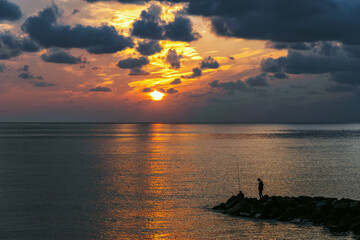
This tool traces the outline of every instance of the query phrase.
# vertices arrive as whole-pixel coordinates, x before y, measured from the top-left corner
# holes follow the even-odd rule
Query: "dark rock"
[[[360,234],[360,222],[355,222],[357,223],[353,223],[350,227],[350,230],[354,232],[356,234]]]
[[[236,205],[238,200],[237,196],[233,196],[229,198],[225,204],[226,209],[228,209]]]
[[[236,196],[232,196],[226,203],[222,203],[212,209],[235,216],[249,217],[263,219],[272,219],[281,221],[285,221],[298,224],[302,224],[310,222],[314,224],[321,225],[328,228],[330,232],[339,233],[351,231],[355,234],[360,234],[360,202],[349,199],[342,199],[338,200],[334,198],[316,197],[301,196],[299,197],[288,197],[274,196],[270,197],[266,195],[262,199],[250,198],[245,198],[244,194],[241,192]]]
[[[219,205],[214,207],[213,210],[226,210],[226,207],[224,203],[222,203]]]

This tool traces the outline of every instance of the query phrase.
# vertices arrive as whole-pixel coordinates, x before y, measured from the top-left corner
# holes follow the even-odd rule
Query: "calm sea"
[[[238,172],[240,177],[240,189],[248,196],[257,196],[257,178],[262,178],[265,185],[264,194],[296,196],[302,195],[360,199],[360,124],[312,125],[307,124],[291,125],[269,124],[0,124],[0,239],[22,240],[143,239],[348,239],[352,236],[335,236],[320,227],[295,225],[266,221],[256,221],[232,217],[211,211],[213,206],[228,199],[239,191]]]

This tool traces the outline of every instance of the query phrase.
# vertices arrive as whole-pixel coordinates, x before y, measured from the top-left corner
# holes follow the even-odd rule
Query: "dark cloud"
[[[15,4],[6,0],[0,0],[0,21],[5,21],[3,20],[11,21],[15,21],[21,18],[22,17],[22,13],[19,7]]]
[[[126,69],[140,68],[145,65],[149,64],[149,60],[148,59],[144,57],[139,57],[141,58],[128,58],[124,60],[119,61],[117,65],[119,68]]]
[[[285,0],[275,0],[271,1],[263,0],[244,0],[240,1],[234,0],[196,0],[190,2],[187,11],[191,14],[207,16],[211,17],[213,29],[218,34],[224,36],[230,36],[242,38],[268,40],[280,42],[303,42],[326,41],[337,41],[354,44],[360,44],[360,33],[358,30],[360,26],[360,2],[356,1],[316,0],[309,1]]]
[[[5,32],[0,33],[0,60],[8,60],[14,57],[20,56],[22,52],[35,52],[39,51],[39,47],[30,39],[25,37],[25,38],[16,37],[8,31],[3,31]]]
[[[178,78],[174,80],[169,84],[173,85],[177,85],[182,83],[182,82],[180,78]]]
[[[41,55],[41,59],[46,62],[56,63],[61,64],[70,64],[87,63],[86,58],[80,56],[78,57],[73,56],[69,53],[62,50],[54,50],[56,51],[51,51],[46,54]]]
[[[272,42],[270,41],[266,43],[266,47],[270,48],[279,49],[277,50],[286,49],[303,50],[308,50],[311,48],[311,44],[310,43],[300,42],[291,43],[283,42]]]
[[[179,91],[173,88],[171,88],[167,90],[166,93],[170,94],[174,94],[179,92]]]
[[[43,78],[44,77],[40,76],[35,77],[30,71],[29,65],[25,65],[17,70],[19,71],[17,72],[21,72],[20,73],[18,76],[19,78],[27,80],[32,79],[33,79],[43,80]]]
[[[147,10],[142,11],[140,16],[140,20],[135,21],[133,24],[132,35],[140,38],[151,39],[157,40],[166,39],[174,41],[179,41],[190,42],[196,40],[200,37],[199,33],[195,32],[191,22],[188,18],[180,16],[176,16],[173,22],[166,23],[161,17],[162,10],[161,6],[155,5],[151,5]]]
[[[92,3],[106,1],[116,1],[120,3],[133,4],[142,4],[146,2],[148,2],[151,0],[84,0],[87,2]]]
[[[244,82],[240,80],[229,82],[219,82],[219,80],[215,80],[215,81],[209,83],[209,86],[213,88],[218,88],[223,89],[229,92],[234,91],[249,91],[249,89],[248,85]]]
[[[331,80],[340,84],[359,85],[360,85],[360,70],[359,68],[359,72],[335,72],[331,73],[331,77],[330,78]]]
[[[354,86],[339,84],[331,86],[327,88],[326,87],[326,91],[331,92],[351,92],[355,90]]]
[[[95,92],[112,92],[112,89],[108,87],[99,86],[94,88],[93,88],[88,91]]]
[[[166,63],[167,63],[172,67],[170,68],[179,69],[181,65],[180,61],[183,57],[182,55],[178,55],[175,49],[169,49],[169,50],[166,57]]]
[[[29,69],[29,65],[24,65],[24,66],[18,69],[18,71],[28,72],[30,68]]]
[[[192,69],[193,73],[191,75],[187,76],[181,76],[184,78],[196,78],[202,76],[202,70],[199,68],[194,68]]]
[[[209,56],[210,57],[208,57],[204,60],[201,62],[201,68],[204,69],[208,68],[215,69],[219,68],[220,65],[219,64],[216,60]]]
[[[94,71],[95,71],[103,69],[101,67],[95,66],[90,69]]]
[[[149,75],[150,73],[141,69],[142,68],[132,68],[129,74],[131,76],[142,76]]]
[[[306,87],[302,85],[289,85],[290,88],[297,89],[306,89]]]
[[[193,27],[191,22],[190,19],[186,18],[187,17],[176,16],[174,21],[169,23],[164,27],[165,31],[165,38],[174,41],[180,41],[189,42],[194,41],[200,38],[200,34],[196,32],[193,31]]]
[[[265,73],[261,73],[261,74],[251,77],[247,78],[246,81],[247,84],[252,87],[256,87],[269,86],[269,84],[267,82],[267,74]]]
[[[154,40],[149,41],[145,40],[146,41],[139,42],[139,46],[136,48],[139,53],[146,56],[150,56],[161,52],[163,48],[162,47],[159,43],[158,41],[154,41]]]
[[[277,79],[286,79],[290,77],[286,74],[282,72],[277,72],[275,73],[274,73],[272,77],[276,78]]]
[[[140,20],[135,21],[133,24],[132,35],[137,37],[157,40],[164,39],[164,30],[163,25],[165,25],[165,22],[161,20],[160,16],[162,11],[161,7],[156,5],[152,5],[146,10],[148,11],[143,10],[140,16]]]
[[[344,48],[334,43],[320,43],[313,46],[313,48],[307,51],[301,51],[289,50],[287,57],[281,57],[277,59],[269,58],[265,60],[261,63],[261,67],[264,72],[283,72],[293,74],[319,74],[337,72],[359,72],[360,59],[354,57]]]
[[[129,48],[133,48],[134,44],[131,38],[125,37],[119,34],[114,27],[105,25],[98,27],[85,26],[78,24],[73,27],[66,25],[57,24],[57,20],[60,14],[56,4],[51,7],[45,8],[44,10],[39,12],[38,15],[30,17],[26,20],[22,27],[25,32],[27,32],[32,39],[38,42],[43,46],[47,48],[51,47],[72,48],[78,48],[85,49],[90,53],[96,54],[113,53]]]
[[[72,13],[72,15],[74,15],[80,12],[80,10],[78,9],[74,9]]]
[[[0,64],[0,73],[4,71],[6,68],[5,64]]]
[[[36,87],[51,87],[56,86],[56,84],[42,81],[32,81],[34,82],[30,82]]]
[[[261,63],[261,67],[262,71],[269,73],[275,73],[282,72],[285,64],[283,63],[285,60],[285,58],[279,58],[277,59],[270,58],[263,60]]]
[[[151,88],[146,88],[142,90],[142,92],[147,93],[149,93],[153,91]]]
[[[34,79],[35,78],[31,73],[27,72],[22,72],[24,73],[20,73],[18,76],[19,78],[26,79]]]

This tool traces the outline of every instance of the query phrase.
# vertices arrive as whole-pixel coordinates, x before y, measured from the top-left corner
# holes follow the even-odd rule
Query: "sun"
[[[161,101],[163,98],[165,94],[156,90],[152,92],[151,91],[150,95],[152,99],[152,100],[157,101]]]

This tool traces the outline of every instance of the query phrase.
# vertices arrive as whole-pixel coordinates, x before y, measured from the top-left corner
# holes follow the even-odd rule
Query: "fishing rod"
[[[239,165],[239,159],[238,158],[234,156],[236,160],[237,164],[237,173],[238,187],[239,193],[240,191],[240,180]]]

